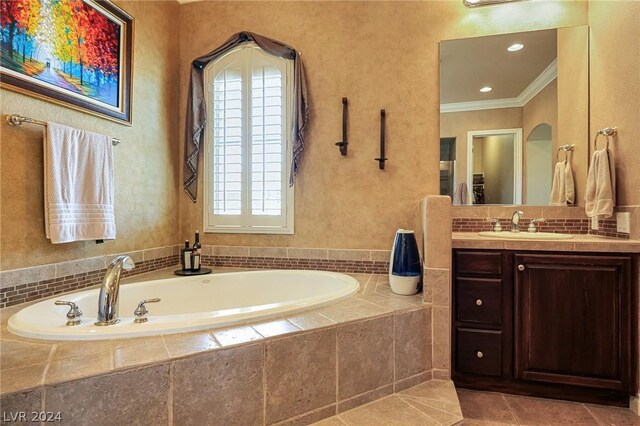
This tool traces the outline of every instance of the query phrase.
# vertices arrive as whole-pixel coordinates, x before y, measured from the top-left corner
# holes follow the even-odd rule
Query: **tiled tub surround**
[[[0,308],[50,297],[59,294],[100,284],[108,266],[117,255],[107,255],[98,257],[38,266],[29,268],[0,271]],[[167,246],[152,249],[123,253],[130,256],[136,264],[135,269],[128,271],[123,271],[123,277],[132,276],[176,265],[178,261],[178,251],[177,246]]]
[[[383,274],[388,272],[390,252],[386,250],[356,250],[265,247],[217,246],[205,245],[202,249],[202,266],[262,269],[290,269],[323,270],[337,272],[367,273]],[[0,272],[0,308],[37,300],[59,294],[100,284],[106,268],[116,255],[103,256]],[[124,276],[132,276],[176,265],[179,261],[179,245],[123,253],[132,257],[137,266],[133,270],[124,272]]]
[[[358,250],[268,247],[225,246],[203,246],[202,264],[206,266],[245,268],[294,269],[313,269],[337,272],[367,273],[380,274],[388,273],[390,253],[388,250]]]
[[[391,293],[386,275],[352,274],[362,284],[358,295],[337,303],[290,317],[232,328],[146,338],[87,342],[55,342],[24,339],[10,334],[5,327],[8,317],[20,307],[6,308],[0,311],[2,323],[1,333],[2,411],[61,411],[65,424],[89,423],[102,424],[107,418],[103,407],[116,406],[120,409],[109,411],[108,421],[112,424],[130,423],[134,418],[140,424],[241,424],[310,423],[409,388],[432,378],[431,304],[423,303],[421,295],[398,296]],[[149,273],[144,279],[157,278],[171,270]]]

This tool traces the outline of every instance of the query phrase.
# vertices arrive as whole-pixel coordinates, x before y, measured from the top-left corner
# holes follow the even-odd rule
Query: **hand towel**
[[[567,205],[573,205],[575,202],[575,185],[572,168],[570,160],[566,160],[564,169],[565,177],[566,199]]]
[[[612,216],[615,205],[615,169],[612,155],[608,149],[594,151],[588,173],[585,197],[585,210],[588,217],[600,216],[607,218]]]
[[[53,243],[62,243],[86,240],[114,239],[116,234],[114,211],[114,183],[113,154],[111,140],[107,136],[48,122],[44,136],[44,203],[46,236]]]
[[[466,183],[460,183],[457,187],[454,193],[453,202],[454,205],[465,205],[467,204],[468,196],[468,192]]]
[[[575,186],[572,169],[570,162],[565,160],[557,163],[555,167],[554,172],[549,205],[561,206],[572,205],[575,200]]]

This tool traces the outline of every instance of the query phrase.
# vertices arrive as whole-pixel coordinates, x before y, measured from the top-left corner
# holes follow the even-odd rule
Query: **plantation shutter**
[[[242,111],[242,75],[240,67],[235,63],[217,75],[214,82],[213,134],[213,209],[215,215],[242,215],[242,138],[243,134]]]
[[[292,230],[292,201],[293,189],[288,186],[290,156],[287,147],[290,142],[293,130],[290,121],[291,107],[287,94],[287,72],[291,62],[266,53],[251,45],[233,51],[215,63],[213,67],[213,80],[209,85],[211,100],[213,125],[209,127],[211,136],[207,142],[214,148],[205,156],[212,164],[212,172],[207,174],[206,194],[211,201],[206,203],[205,228],[217,232],[275,232]]]

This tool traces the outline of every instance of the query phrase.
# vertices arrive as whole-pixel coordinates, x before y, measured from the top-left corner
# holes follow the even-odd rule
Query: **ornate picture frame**
[[[1,42],[0,59],[0,82],[2,87],[59,104],[125,124],[131,125],[133,48],[133,17],[108,0],[0,0],[0,38]]]

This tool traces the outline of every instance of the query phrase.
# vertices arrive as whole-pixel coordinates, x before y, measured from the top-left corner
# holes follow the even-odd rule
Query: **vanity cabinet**
[[[512,304],[508,302],[512,297],[512,286],[509,275],[503,272],[510,269],[511,263],[509,257],[498,251],[473,251],[462,250],[454,252],[455,277],[454,282],[454,334],[453,341],[457,343],[453,347],[454,368],[458,373],[498,377],[509,374],[511,370],[512,354],[510,337],[512,326]]]
[[[453,253],[452,377],[457,386],[551,397],[622,404],[636,391],[637,327],[636,291],[632,271],[637,270],[637,259],[632,255],[589,254],[457,249]]]

